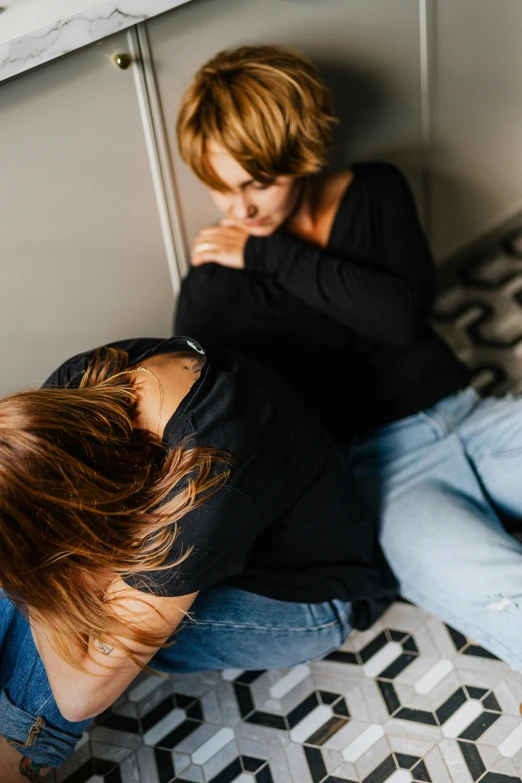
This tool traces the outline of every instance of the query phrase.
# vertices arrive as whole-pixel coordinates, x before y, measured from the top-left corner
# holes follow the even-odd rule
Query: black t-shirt
[[[352,167],[354,177],[341,200],[326,248],[320,248],[281,229],[266,238],[249,237],[245,250],[245,270],[236,270],[211,263],[191,268],[181,288],[174,332],[226,344],[278,370],[327,427],[335,440],[343,444],[355,433],[363,433],[426,408],[469,383],[469,371],[428,323],[435,291],[435,266],[418,218],[412,193],[402,173],[390,163],[355,163]],[[330,377],[328,385],[321,382],[326,367]]]
[[[276,373],[228,349],[210,345],[204,351],[194,339],[182,337],[163,340],[147,338],[110,343],[128,352],[131,366],[150,356],[190,348],[206,354],[206,362],[201,374],[166,425],[163,438],[166,447],[174,447],[187,437],[198,443],[228,452],[234,460],[231,476],[226,485],[200,507],[188,512],[179,522],[179,533],[169,558],[174,563],[190,547],[195,547],[187,559],[170,571],[151,572],[125,579],[138,588],[171,596],[184,595],[224,582],[278,600],[312,603],[338,598],[353,602],[356,627],[366,627],[392,598],[396,584],[378,545],[375,524],[364,512],[345,472],[343,460],[325,430]],[[45,386],[78,385],[92,355],[90,351],[71,358],[50,376]]]

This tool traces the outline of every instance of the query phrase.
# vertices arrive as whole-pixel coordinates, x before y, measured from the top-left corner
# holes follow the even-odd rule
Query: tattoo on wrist
[[[36,764],[31,758],[23,757],[20,763],[19,769],[21,776],[33,782],[38,781],[44,780],[40,774],[44,768],[42,765]]]
[[[93,643],[97,646],[101,653],[105,655],[109,655],[113,652],[114,648],[109,646],[104,642],[94,637],[92,637]]]

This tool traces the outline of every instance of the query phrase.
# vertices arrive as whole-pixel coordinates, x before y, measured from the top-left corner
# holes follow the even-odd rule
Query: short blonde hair
[[[318,172],[324,166],[331,139],[331,125],[337,121],[333,114],[331,94],[321,78],[314,64],[306,57],[282,47],[266,46],[244,46],[219,52],[199,69],[181,102],[176,128],[179,150],[182,158],[207,186],[215,190],[226,191],[227,187],[210,166],[206,152],[207,143],[212,142],[221,146],[257,181],[268,182],[278,175],[301,177]]]

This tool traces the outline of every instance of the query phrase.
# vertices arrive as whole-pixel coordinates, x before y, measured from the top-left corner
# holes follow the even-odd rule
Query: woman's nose
[[[255,205],[247,202],[243,196],[234,200],[232,204],[232,216],[238,220],[242,220],[254,217],[256,213],[256,209]]]

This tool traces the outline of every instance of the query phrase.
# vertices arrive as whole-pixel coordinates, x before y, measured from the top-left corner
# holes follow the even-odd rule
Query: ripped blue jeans
[[[380,540],[385,556],[398,579],[401,596],[432,613],[518,670],[522,672],[522,543],[507,532],[510,526],[522,528],[522,397],[482,398],[471,387],[441,401],[429,409],[385,426],[355,443],[351,453],[351,462],[356,481],[380,523]]]
[[[201,592],[192,607],[197,623],[189,623],[176,636],[176,645],[160,650],[151,661],[151,665],[161,672],[189,672],[230,668],[248,670],[283,668],[323,657],[340,646],[352,629],[350,603],[337,600],[316,604],[304,604],[279,601],[252,594],[233,587],[219,585]],[[28,623],[0,592],[0,734],[22,754],[41,766],[59,768],[73,752],[83,732],[92,721],[72,724],[64,719],[56,706],[43,664],[34,644]]]

